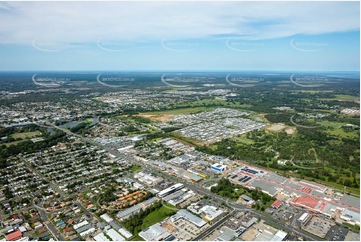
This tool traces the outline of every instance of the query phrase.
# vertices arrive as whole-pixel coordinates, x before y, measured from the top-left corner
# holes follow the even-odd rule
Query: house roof
[[[9,241],[17,239],[17,238],[22,236],[22,234],[20,230],[16,230],[16,231],[10,234],[6,235],[7,240]]]

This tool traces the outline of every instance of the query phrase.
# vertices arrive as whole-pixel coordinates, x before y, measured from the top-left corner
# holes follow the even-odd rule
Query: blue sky
[[[360,2],[105,2],[0,2],[0,70],[6,71],[11,70],[97,70],[101,71],[112,70],[260,70],[297,71],[360,71]]]

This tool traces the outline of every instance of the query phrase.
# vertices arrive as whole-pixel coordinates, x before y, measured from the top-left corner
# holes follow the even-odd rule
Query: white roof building
[[[270,241],[282,241],[286,239],[288,234],[285,232],[281,230],[278,230],[280,231],[276,231],[278,232],[272,237]]]
[[[156,223],[145,230],[140,232],[139,235],[142,238],[147,241],[157,241],[164,240],[170,236],[172,235],[166,230],[160,226],[160,223]]]
[[[204,214],[205,212],[204,220],[208,221],[212,221],[223,213],[223,210],[217,208],[213,206],[212,206],[207,205],[200,209]]]
[[[112,219],[108,214],[104,213],[106,214],[103,214],[99,217],[101,218],[107,222],[108,223],[112,221],[113,221],[113,217]]]
[[[204,226],[207,222],[191,213],[184,209],[180,209],[175,215],[171,216],[171,219],[173,222],[179,220],[177,219],[183,218],[189,221],[194,224],[199,228]]]
[[[340,218],[346,221],[351,224],[356,224],[360,225],[360,213],[349,209],[345,209],[340,216]]]
[[[112,229],[107,230],[105,233],[110,237],[112,241],[125,241],[125,239],[117,232],[112,228]]]
[[[86,225],[90,223],[89,222],[85,220],[80,223],[74,225],[73,228],[76,230],[81,227]]]
[[[91,228],[87,230],[81,233],[80,232],[80,236],[84,238],[85,237],[95,232],[95,228]]]
[[[118,230],[121,235],[128,239],[129,238],[131,238],[133,236],[132,233],[131,233],[127,230],[123,228],[122,228]]]
[[[102,231],[101,233],[100,233],[95,236],[94,237],[95,241],[110,241],[103,233]]]

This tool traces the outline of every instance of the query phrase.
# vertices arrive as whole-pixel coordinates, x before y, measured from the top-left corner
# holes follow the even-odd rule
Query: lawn
[[[144,241],[144,239],[142,238],[137,234],[133,236],[131,240],[132,241]]]
[[[357,132],[360,132],[358,131],[348,132],[348,133],[343,130],[340,127],[346,124],[344,123],[334,122],[322,121],[324,122],[320,122],[316,123],[319,124],[327,128],[330,127],[334,128],[334,130],[328,129],[326,132],[332,135],[339,136],[343,138],[349,137],[352,138],[357,138],[359,137]]]
[[[359,98],[357,96],[345,95],[334,95],[337,97],[333,98],[317,98],[320,100],[334,100],[349,101],[354,101],[357,99],[355,98]]]
[[[247,139],[245,134],[244,134],[239,137],[232,138],[236,141],[239,142],[240,142],[247,145],[255,143],[254,142],[254,141],[250,139]]]
[[[137,165],[132,165],[131,167],[131,171],[133,171],[134,172],[142,169],[142,167]]]
[[[159,209],[149,214],[144,218],[142,226],[142,229],[148,228],[148,227],[157,223],[174,214],[176,211],[172,209],[169,208],[174,208],[176,208],[175,207],[167,203],[165,203],[166,207],[164,205]]]
[[[8,147],[12,145],[16,145],[15,146],[22,142],[24,142],[24,140],[19,140],[21,141],[16,141],[8,143],[5,143],[5,146]]]
[[[16,139],[20,138],[24,140],[25,139],[34,137],[42,135],[41,134],[41,132],[39,131],[35,131],[33,132],[29,132],[19,133],[15,133],[11,135],[14,139]]]

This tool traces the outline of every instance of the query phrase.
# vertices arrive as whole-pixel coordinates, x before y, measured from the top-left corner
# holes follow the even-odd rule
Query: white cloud
[[[185,38],[204,38],[225,35],[238,35],[257,32],[248,38],[261,39],[275,38],[303,34],[317,34],[360,30],[359,20],[360,16],[358,2],[209,2],[7,2],[0,4],[0,43],[30,44],[35,39],[43,39],[67,42],[90,42],[94,43],[101,38],[124,40],[136,40],[140,41]]]

